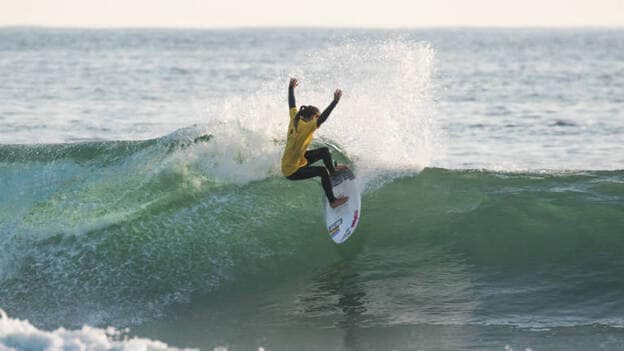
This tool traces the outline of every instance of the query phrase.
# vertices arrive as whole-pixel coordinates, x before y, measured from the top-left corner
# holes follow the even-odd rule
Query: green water
[[[131,327],[139,334],[182,346],[284,349],[377,349],[381,347],[443,349],[499,348],[514,344],[534,347],[553,334],[553,350],[580,342],[592,345],[605,341],[608,348],[621,346],[624,308],[624,259],[624,173],[620,171],[587,171],[518,173],[430,168],[414,174],[378,175],[363,196],[362,218],[356,234],[344,245],[334,245],[323,228],[321,192],[317,181],[292,182],[271,174],[252,181],[226,181],[215,179],[191,153],[210,153],[210,140],[196,143],[167,138],[141,142],[120,142],[46,146],[4,146],[0,148],[0,174],[5,190],[1,202],[0,302],[8,312],[48,327],[112,324]]]

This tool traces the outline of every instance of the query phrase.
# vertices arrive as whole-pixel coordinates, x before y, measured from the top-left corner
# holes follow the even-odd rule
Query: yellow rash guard
[[[312,140],[314,131],[318,129],[317,122],[318,118],[314,118],[307,122],[302,119],[299,119],[296,132],[294,126],[294,118],[298,111],[296,107],[289,109],[290,120],[287,137],[286,145],[281,162],[281,168],[283,176],[289,176],[296,172],[300,168],[306,165],[308,162],[304,155],[308,147]]]

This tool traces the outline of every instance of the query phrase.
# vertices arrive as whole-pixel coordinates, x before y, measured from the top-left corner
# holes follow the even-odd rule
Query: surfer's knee
[[[326,177],[328,180],[330,176],[330,173],[328,169],[324,167],[320,167],[321,169],[320,168],[321,175],[322,177]]]

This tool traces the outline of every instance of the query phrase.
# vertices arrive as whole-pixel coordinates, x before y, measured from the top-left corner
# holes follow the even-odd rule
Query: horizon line
[[[308,26],[294,25],[268,25],[214,26],[173,26],[165,25],[161,26],[157,25],[153,26],[149,25],[94,25],[90,26],[78,25],[50,25],[28,24],[9,24],[5,25],[0,25],[0,29],[18,29],[22,28],[47,29],[66,29],[89,30],[140,29],[151,30],[232,30],[275,29],[338,29],[361,30],[399,30],[422,29],[465,29],[469,30],[474,29],[540,29],[544,30],[549,29],[553,30],[564,29],[624,29],[624,24],[608,25],[597,24],[577,25],[501,25],[497,24],[481,25],[460,24],[456,25],[412,25],[390,26],[377,26],[343,25],[339,26],[321,25],[312,25]]]

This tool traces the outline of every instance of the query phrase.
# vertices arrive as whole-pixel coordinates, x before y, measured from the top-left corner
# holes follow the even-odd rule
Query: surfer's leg
[[[332,160],[331,153],[327,147],[323,147],[317,149],[306,151],[305,156],[309,164],[311,164],[317,161],[322,159],[325,166],[330,173],[330,174],[335,172],[334,166]]]
[[[295,173],[285,178],[292,180],[298,180],[307,179],[315,177],[321,177],[322,186],[329,202],[331,203],[335,201],[336,199],[333,192],[330,179],[329,174],[326,168],[318,166],[306,166],[299,169]]]

